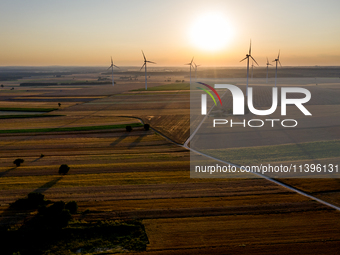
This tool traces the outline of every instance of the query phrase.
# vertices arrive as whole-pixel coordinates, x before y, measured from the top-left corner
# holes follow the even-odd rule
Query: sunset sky
[[[208,1],[190,0],[124,0],[102,0],[97,1],[87,0],[49,1],[43,0],[18,1],[1,0],[0,5],[0,66],[40,66],[53,65],[76,66],[109,66],[111,54],[116,65],[142,65],[142,48],[149,60],[157,62],[158,66],[177,66],[189,62],[194,55],[197,63],[206,66],[245,66],[240,61],[248,51],[250,38],[252,42],[252,55],[261,66],[265,66],[267,56],[271,62],[281,49],[281,63],[286,66],[317,65],[340,65],[340,1],[336,0],[293,0],[277,1],[269,0],[246,1],[212,0]]]

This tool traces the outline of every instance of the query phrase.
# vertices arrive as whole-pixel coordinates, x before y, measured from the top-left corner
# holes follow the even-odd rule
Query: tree
[[[69,202],[65,205],[65,209],[69,210],[71,214],[75,214],[77,212],[78,206],[76,202],[75,201],[71,201]]]
[[[18,168],[23,162],[24,164],[24,160],[19,158],[17,160],[16,158],[13,162],[13,164],[15,164]]]
[[[59,108],[61,105],[61,103],[58,103]]]
[[[56,202],[52,205],[48,207],[48,213],[51,215],[56,215],[61,213],[65,208],[65,202],[63,201],[58,201]]]
[[[62,164],[59,168],[59,174],[65,174],[63,175],[67,174],[70,168],[67,164]]]
[[[150,125],[148,124],[144,124],[144,127],[145,131],[148,131],[150,127]]]
[[[44,203],[44,195],[40,193],[31,192],[33,193],[29,193],[27,198],[29,202],[32,206],[36,206],[41,205]]]
[[[126,130],[127,132],[131,132],[132,131],[132,127],[130,126],[126,126]]]
[[[1,87],[4,87],[3,83],[2,85],[1,83]]]
[[[70,214],[69,210],[64,209],[64,210],[61,211],[61,212],[56,219],[55,218],[57,224],[59,224],[56,226],[65,227],[69,224],[68,223],[72,218],[71,214]]]
[[[21,198],[15,201],[11,206],[12,207],[16,209],[25,210],[37,209],[37,208],[45,206],[46,201],[44,199],[44,195],[40,193],[34,193],[34,192],[28,194],[27,198]]]

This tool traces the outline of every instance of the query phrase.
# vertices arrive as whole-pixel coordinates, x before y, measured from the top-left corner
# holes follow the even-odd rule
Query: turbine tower
[[[195,67],[195,82],[197,82],[197,67],[201,65],[195,65],[197,64],[193,62],[193,63]]]
[[[145,90],[147,90],[147,63],[151,63],[156,64],[155,62],[149,61],[147,60],[145,56],[143,50],[142,52],[144,60],[144,63],[140,70],[142,70],[145,65]]]
[[[252,62],[251,69],[252,67],[251,72],[251,79],[253,79],[253,69],[254,65],[252,60]]]
[[[267,68],[266,81],[267,84],[268,82],[268,69],[269,65],[273,65],[269,63],[268,58],[267,56],[267,64],[266,62]]]
[[[190,86],[191,84],[191,69],[193,66],[193,61],[194,57],[193,57],[190,63],[185,64],[185,65],[189,65],[190,67]]]
[[[113,64],[112,55],[111,58],[111,66],[107,69],[108,71],[111,67],[112,71],[112,86],[114,86],[114,80],[113,71],[113,67],[119,68],[119,67]]]
[[[279,49],[278,57],[273,61],[271,62],[276,62],[276,66],[275,79],[275,88],[277,85],[277,64],[279,63],[281,67],[282,67],[282,66],[279,59],[280,55],[280,51]]]
[[[258,66],[258,64],[255,59],[251,56],[251,40],[250,43],[249,54],[246,54],[246,57],[239,62],[241,62],[247,59],[247,83],[246,92],[246,96],[248,96],[248,87],[249,71],[249,58],[251,58]]]

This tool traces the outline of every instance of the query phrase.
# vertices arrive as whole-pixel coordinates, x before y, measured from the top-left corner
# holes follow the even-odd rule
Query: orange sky
[[[197,63],[203,66],[245,66],[240,61],[248,51],[250,37],[252,41],[252,55],[261,65],[265,65],[267,56],[272,61],[281,49],[281,64],[286,65],[340,65],[340,36],[339,29],[340,19],[338,13],[340,6],[339,1],[281,1],[229,1],[225,0],[195,1],[176,0],[168,1],[147,0],[143,1],[122,1],[118,0],[108,1],[91,1],[87,0],[77,1],[31,1],[0,1],[0,31],[1,35],[0,46],[0,66],[47,65],[85,65],[108,66],[111,54],[117,65],[142,65],[141,48],[149,59],[161,66],[174,66],[188,63],[194,55]],[[225,40],[225,42],[216,46],[216,41]]]

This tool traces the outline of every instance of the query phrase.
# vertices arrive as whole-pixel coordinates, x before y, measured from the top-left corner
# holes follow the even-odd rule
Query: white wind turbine
[[[268,69],[269,65],[273,65],[269,63],[268,58],[267,56],[267,64],[266,62],[267,68],[266,81],[267,84],[268,82]]]
[[[241,62],[245,60],[246,58],[247,60],[247,83],[246,92],[246,96],[248,96],[248,87],[249,71],[249,58],[251,58],[258,66],[258,64],[255,59],[251,56],[251,40],[250,43],[249,54],[246,54],[246,57],[239,62]]]
[[[271,62],[276,62],[276,66],[275,79],[275,88],[277,85],[277,64],[279,63],[281,67],[282,67],[282,66],[279,59],[280,55],[280,51],[279,49],[278,57],[273,61]]]
[[[194,57],[193,57],[190,63],[185,64],[185,65],[189,65],[190,67],[190,86],[191,84],[191,69],[193,66],[193,61]]]
[[[155,62],[149,61],[147,60],[145,56],[143,50],[142,52],[144,60],[144,63],[140,70],[142,70],[145,65],[145,90],[147,90],[147,63],[151,63],[156,64]]]
[[[111,67],[112,71],[112,84],[114,87],[114,80],[113,71],[113,67],[115,67],[119,69],[119,67],[113,64],[112,55],[111,58],[111,64],[109,68],[107,69],[108,71]]]

